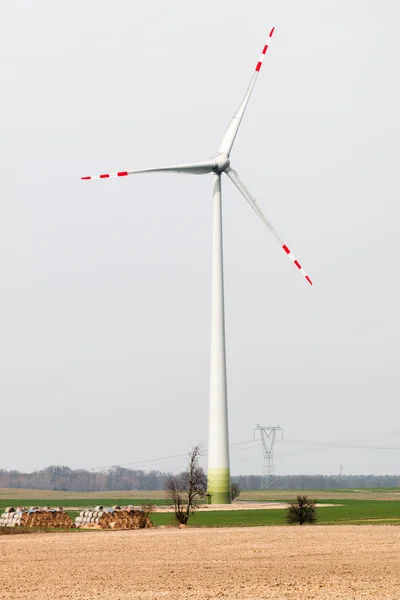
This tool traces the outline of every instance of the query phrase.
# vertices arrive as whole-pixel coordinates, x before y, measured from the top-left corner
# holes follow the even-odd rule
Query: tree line
[[[376,475],[372,474],[366,475],[324,475],[320,474],[312,475],[305,474],[303,475],[275,475],[274,489],[281,490],[305,490],[344,489],[400,487],[400,475]],[[260,489],[261,485],[261,477],[257,475],[239,475],[231,479],[240,485],[241,490]]]
[[[14,470],[8,471],[0,468],[0,488],[42,489],[64,491],[91,492],[134,490],[164,490],[168,474],[156,470],[146,471],[129,469],[117,466],[101,471],[78,469],[74,470],[66,466],[53,465],[44,469],[30,473],[24,473]]]
[[[44,469],[30,473],[24,473],[14,470],[0,469],[0,488],[43,489],[65,491],[99,492],[106,491],[141,490],[164,490],[168,479],[172,474],[156,470],[147,471],[130,469],[117,466],[101,471],[94,471],[82,469],[74,470],[66,466],[53,465]],[[400,475],[324,475],[276,475],[275,480],[275,489],[290,490],[339,489],[400,487]],[[239,475],[232,477],[232,481],[238,484],[241,490],[261,490],[261,475]]]

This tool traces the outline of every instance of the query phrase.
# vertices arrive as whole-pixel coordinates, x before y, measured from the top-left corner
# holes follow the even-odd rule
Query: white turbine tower
[[[212,276],[212,313],[211,336],[210,378],[209,428],[208,459],[208,489],[213,504],[227,504],[231,503],[228,424],[225,337],[222,231],[221,178],[224,172],[239,190],[246,200],[310,284],[312,283],[309,277],[262,212],[255,199],[230,165],[230,155],[237,133],[275,29],[272,28],[244,97],[236,112],[232,118],[222,138],[218,152],[213,158],[200,162],[102,174],[95,176],[81,177],[85,180],[119,177],[137,174],[163,172],[202,175],[212,173],[214,177],[213,194],[214,201],[213,216],[213,253]]]

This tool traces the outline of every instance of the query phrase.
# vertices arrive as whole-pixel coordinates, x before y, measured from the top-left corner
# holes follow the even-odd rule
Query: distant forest
[[[0,488],[12,488],[88,492],[135,490],[162,490],[169,473],[153,470],[148,472],[140,470],[133,470],[117,466],[103,471],[73,470],[65,466],[50,466],[42,470],[31,473],[21,473],[14,470],[8,471],[0,468]],[[282,490],[312,489],[369,488],[400,487],[400,475],[380,475],[369,475],[312,475],[276,475],[275,480],[275,489]],[[242,490],[256,490],[261,488],[261,475],[240,475],[232,477],[232,481],[237,482]]]

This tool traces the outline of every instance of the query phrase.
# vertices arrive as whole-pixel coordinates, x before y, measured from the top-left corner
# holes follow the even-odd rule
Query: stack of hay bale
[[[153,524],[145,511],[136,509],[132,506],[120,507],[122,506],[115,506],[111,508],[105,508],[102,506],[96,506],[94,510],[92,509],[81,511],[79,516],[75,520],[75,527],[82,529],[130,529],[151,528]]]
[[[46,507],[42,508],[36,507],[26,508],[20,506],[16,509],[12,507],[7,507],[0,518],[0,526],[6,527],[53,528],[71,528],[75,527],[70,517],[61,507],[57,508]]]

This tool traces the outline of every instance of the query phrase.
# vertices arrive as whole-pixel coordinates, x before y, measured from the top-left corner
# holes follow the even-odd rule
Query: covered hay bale
[[[1,525],[5,521],[4,525],[11,527],[24,527],[53,528],[69,528],[73,526],[73,522],[67,513],[63,510],[47,508],[41,509],[37,509],[35,508],[28,510],[22,507],[18,507],[22,509],[17,512],[10,513],[6,513],[6,518],[1,517],[0,522]]]
[[[88,509],[79,513],[75,520],[75,526],[82,529],[89,528],[96,528],[117,530],[124,529],[136,529],[153,527],[153,524],[149,518],[147,513],[141,510],[134,509],[133,506],[120,507],[116,506],[111,508],[101,507],[102,510],[98,510],[100,507],[95,507],[95,509]],[[99,527],[92,527],[95,525]]]

